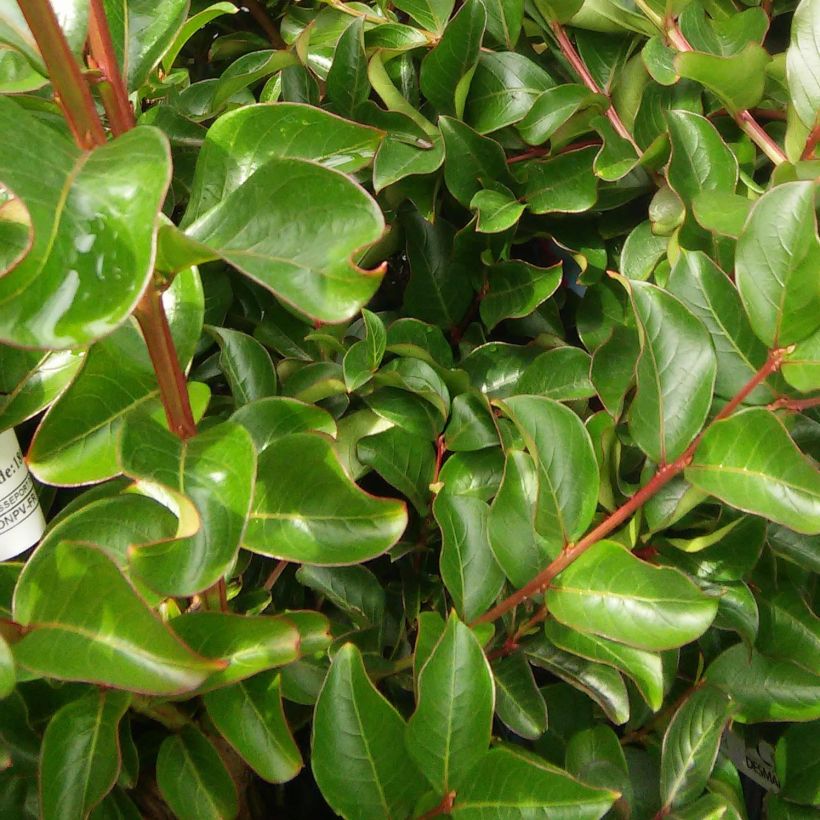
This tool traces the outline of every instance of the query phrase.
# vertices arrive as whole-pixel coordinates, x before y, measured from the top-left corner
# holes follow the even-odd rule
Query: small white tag
[[[14,429],[0,433],[0,561],[12,558],[22,553],[38,542],[42,536],[46,525],[38,497],[20,449]]]
[[[728,729],[724,733],[722,738],[721,749],[735,765],[739,772],[745,775],[768,791],[780,792],[780,783],[775,770],[774,759],[774,748],[768,743],[762,740],[755,746],[747,746],[744,738]]]

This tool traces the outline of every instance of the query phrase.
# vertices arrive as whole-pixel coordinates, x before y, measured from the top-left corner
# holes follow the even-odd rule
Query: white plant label
[[[0,433],[0,561],[12,558],[24,552],[39,541],[45,529],[45,521],[38,497],[21,452],[14,429]]]
[[[724,752],[731,760],[739,771],[768,791],[780,792],[780,781],[776,774],[774,758],[775,748],[764,740],[759,741],[756,746],[748,745],[746,740],[727,728],[722,737],[721,747]]]

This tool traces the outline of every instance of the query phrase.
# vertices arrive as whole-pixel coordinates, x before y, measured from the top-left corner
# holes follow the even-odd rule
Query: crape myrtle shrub
[[[417,0],[230,4],[168,0],[0,1],[0,424],[19,433],[50,524],[36,551],[0,565],[0,816],[7,818],[267,817],[646,818],[746,818],[739,770],[719,746],[725,727],[774,746],[769,818],[816,818],[820,789],[820,634],[814,610],[820,524],[820,247],[816,232],[820,1],[669,0]]]

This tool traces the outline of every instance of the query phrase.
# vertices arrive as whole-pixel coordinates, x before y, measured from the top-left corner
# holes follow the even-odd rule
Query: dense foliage
[[[768,817],[816,817],[820,794],[820,627],[814,612],[820,539],[820,252],[815,211],[820,98],[820,0],[491,0],[308,1],[235,4],[172,0],[64,0],[0,1],[0,429],[17,428],[50,525],[34,553],[0,565],[0,818],[307,816],[496,818],[746,818],[740,775],[747,746],[770,743]]]

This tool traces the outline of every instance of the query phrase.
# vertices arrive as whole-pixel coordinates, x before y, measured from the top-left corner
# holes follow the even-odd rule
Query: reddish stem
[[[820,397],[816,397],[803,399],[795,399],[787,397],[781,397],[774,402],[768,405],[767,409],[772,410],[784,409],[798,412],[810,408],[820,406]]]
[[[507,158],[507,164],[512,164],[539,157],[550,153],[550,148],[537,147],[527,151]]]
[[[451,813],[456,797],[456,792],[452,791],[446,795],[438,805],[421,816],[418,820],[423,820]]]
[[[601,89],[581,58],[561,24],[556,21],[551,21],[550,25],[560,49],[569,63],[589,89],[595,93],[603,95],[609,99],[608,95]],[[642,152],[610,101],[606,114],[616,132],[623,138],[630,142],[639,157],[642,156]]]
[[[435,449],[436,447],[435,463],[433,479],[433,484],[438,483],[443,460],[447,450],[443,433],[436,440]]]
[[[100,91],[112,131],[116,135],[121,135],[136,125],[133,109],[128,98],[125,84],[122,77],[107,22],[102,0],[89,0],[88,44],[94,61],[103,73],[106,81],[101,86]]]
[[[475,319],[479,312],[481,302],[488,292],[489,287],[486,281],[475,295],[463,319],[456,325],[451,328],[450,333],[451,340],[453,344],[457,345],[460,341],[468,327]]]
[[[264,32],[272,46],[276,49],[284,49],[286,45],[264,5],[258,0],[242,0],[242,2],[236,2],[237,7],[246,8],[259,26]]]
[[[135,316],[140,325],[156,375],[162,401],[170,429],[183,440],[196,436],[196,427],[189,402],[185,378],[179,363],[167,319],[158,290],[152,283],[146,290],[135,311]]]
[[[729,416],[757,386],[780,367],[786,349],[776,349],[771,352],[764,365],[724,407],[673,463],[660,466],[655,475],[624,504],[615,511],[576,544],[567,546],[547,567],[523,587],[505,599],[472,623],[477,624],[494,621],[532,596],[544,592],[549,586],[553,579],[591,547],[624,523],[666,484],[688,466],[704,434],[712,424]],[[545,606],[529,621],[536,623],[535,618],[547,616]]]
[[[284,560],[280,560],[268,576],[264,584],[264,589],[270,591],[284,571],[287,567],[289,562]]]
[[[98,115],[89,89],[84,79],[80,68],[71,51],[49,0],[18,0],[18,4],[40,50],[58,101],[65,115],[67,122],[77,144],[84,151],[106,143],[106,135]]]
[[[511,164],[529,159],[535,158],[550,153],[555,156],[567,153],[587,147],[603,145],[602,140],[594,138],[580,140],[563,146],[553,151],[547,148],[535,148],[527,152],[508,158],[506,163]]]
[[[776,166],[788,160],[784,152],[755,119],[749,111],[744,109],[733,113],[732,115],[738,125]],[[677,24],[672,24],[667,33],[670,43],[682,52],[693,52],[693,48],[684,35]]]
[[[818,123],[812,130],[809,135],[803,152],[801,156],[801,160],[810,160],[814,158],[817,145],[820,140],[820,123]]]

